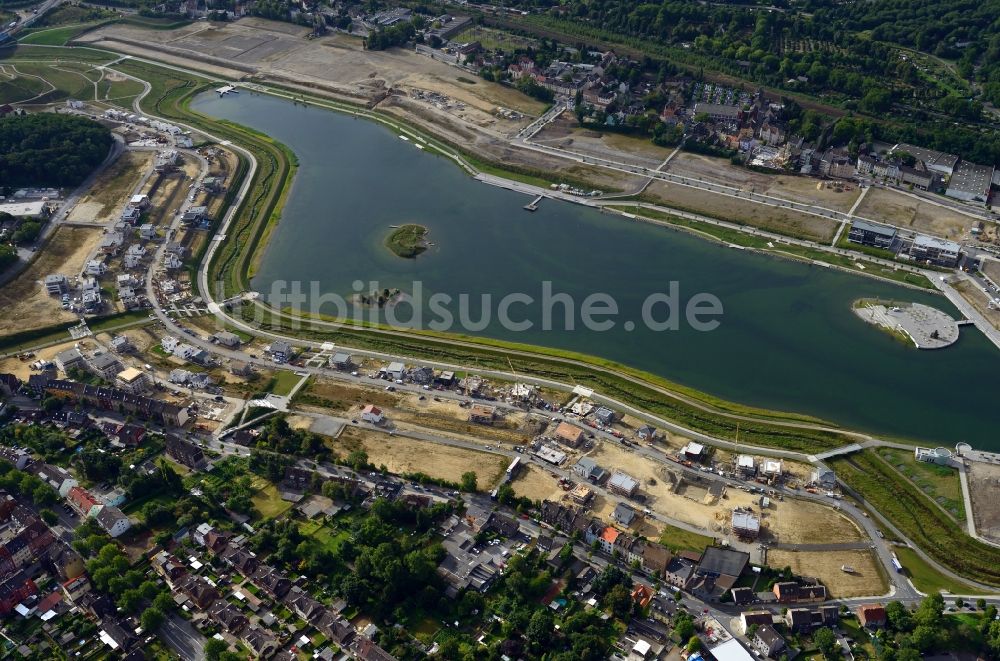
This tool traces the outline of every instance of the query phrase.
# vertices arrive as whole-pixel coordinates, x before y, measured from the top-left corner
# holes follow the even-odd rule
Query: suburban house
[[[773,657],[785,647],[785,641],[777,632],[771,624],[762,624],[758,628],[751,641],[754,648],[764,657]]]
[[[859,219],[852,222],[848,235],[848,241],[860,245],[864,245],[889,250],[896,237],[896,229],[891,227],[876,224]]]
[[[108,505],[104,505],[96,517],[97,523],[113,538],[117,538],[128,530],[131,526],[131,521],[123,512],[116,507]]]
[[[582,442],[584,437],[584,433],[582,429],[567,422],[561,422],[557,427],[554,433],[556,440],[570,447],[577,448]]]
[[[608,481],[607,485],[608,489],[614,493],[628,497],[632,497],[637,490],[639,485],[638,481],[633,478],[624,472],[616,471]]]
[[[858,620],[862,627],[870,629],[882,628],[886,626],[887,622],[887,614],[883,604],[864,604],[858,607],[857,612]]]
[[[362,409],[361,418],[366,422],[377,425],[382,423],[384,420],[383,411],[379,408],[371,404],[368,404]]]
[[[588,457],[582,457],[572,468],[573,472],[577,475],[595,484],[602,482],[607,476],[607,471],[599,466],[594,460]]]
[[[172,458],[183,465],[195,470],[199,470],[205,468],[208,463],[201,448],[196,445],[181,438],[175,435],[169,434],[166,437],[166,453]]]
[[[473,404],[470,408],[468,420],[474,423],[486,425],[492,425],[495,419],[496,411],[496,407],[479,404]]]
[[[629,527],[636,517],[636,511],[625,503],[619,503],[614,509],[611,514],[611,519],[625,527]]]

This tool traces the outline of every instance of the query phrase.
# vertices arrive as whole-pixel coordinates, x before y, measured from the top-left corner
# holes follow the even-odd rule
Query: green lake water
[[[266,96],[243,93],[220,98],[210,92],[195,100],[194,110],[242,124],[282,141],[298,155],[299,168],[281,220],[273,233],[253,282],[254,289],[267,294],[275,281],[319,282],[319,291],[350,295],[355,279],[412,292],[414,281],[421,281],[425,297],[433,293],[493,295],[494,320],[479,333],[502,339],[568,349],[615,360],[726,399],[762,407],[810,414],[851,428],[950,445],[964,440],[981,449],[1000,450],[997,401],[1000,354],[974,327],[963,327],[958,344],[940,351],[917,351],[862,322],[851,311],[851,302],[865,296],[924,302],[957,314],[944,298],[808,264],[735,250],[673,230],[635,222],[570,203],[543,200],[535,214],[522,210],[529,197],[477,182],[445,158],[420,150],[379,124]],[[501,327],[495,320],[496,301],[510,292],[523,292],[540,301],[545,280],[580,303],[594,291],[612,295],[620,308],[612,331],[597,332],[577,327],[572,331],[539,329],[515,332]],[[682,305],[700,291],[715,295],[724,307],[717,330],[700,333],[682,321],[680,330],[653,331],[638,323],[633,331],[624,330],[625,321],[639,321],[643,302],[650,293],[666,291],[676,281]],[[430,250],[411,261],[398,258],[383,246],[393,224],[416,223],[429,227]],[[510,316],[517,321],[538,313],[541,306],[512,305]],[[437,317],[425,310],[425,322]],[[470,318],[481,318],[475,305]]]

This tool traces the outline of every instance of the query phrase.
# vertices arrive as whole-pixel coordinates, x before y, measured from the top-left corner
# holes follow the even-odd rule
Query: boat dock
[[[524,206],[524,209],[530,212],[533,212],[537,210],[539,204],[544,197],[543,195],[538,195],[533,201],[528,204]]]
[[[235,86],[231,85],[226,85],[215,90],[220,97],[230,93],[239,93]]]

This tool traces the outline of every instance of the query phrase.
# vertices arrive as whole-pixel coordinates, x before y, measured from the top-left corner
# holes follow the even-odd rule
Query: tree
[[[841,651],[835,635],[832,630],[826,627],[822,627],[814,632],[813,637],[813,642],[826,659],[836,659],[841,657]]]
[[[40,515],[42,519],[46,524],[50,526],[54,526],[58,521],[58,515],[50,509],[46,508],[40,511]]]
[[[204,653],[206,661],[219,661],[222,659],[222,655],[226,653],[228,649],[228,644],[221,640],[214,638],[209,638],[204,646]]]
[[[899,632],[909,632],[912,628],[913,624],[911,615],[907,608],[899,601],[893,601],[888,604],[885,609],[889,626],[892,630]]]
[[[610,610],[617,618],[628,621],[632,611],[633,604],[629,590],[624,585],[618,584],[613,586],[605,596],[604,601],[604,606]]]
[[[986,600],[984,598],[980,598],[976,600],[976,605],[979,610],[983,610],[986,608],[987,604]]]
[[[545,643],[551,635],[554,624],[553,616],[548,609],[542,609],[534,612],[530,619],[526,630],[526,634],[532,645],[535,649],[543,648]]]
[[[675,637],[681,641],[686,640],[695,634],[695,628],[692,619],[687,613],[682,611],[682,612],[678,614],[673,632]]]
[[[163,623],[165,619],[164,613],[155,607],[149,607],[142,614],[140,620],[141,625],[146,632],[153,633],[157,631]]]
[[[0,121],[0,181],[9,186],[76,186],[108,156],[112,141],[110,130],[102,125],[82,116],[51,113],[33,113],[23,116],[7,117]]]
[[[701,639],[696,635],[692,635],[688,640],[686,647],[688,654],[692,654],[701,650],[703,645]]]
[[[473,471],[469,471],[462,474],[460,489],[465,492],[474,492],[478,490],[477,483],[477,474]]]

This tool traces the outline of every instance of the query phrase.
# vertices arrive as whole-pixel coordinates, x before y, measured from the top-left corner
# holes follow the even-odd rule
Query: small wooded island
[[[417,224],[405,224],[394,228],[384,243],[396,256],[403,258],[412,259],[426,250],[428,246],[425,238],[429,230],[424,226]]]

